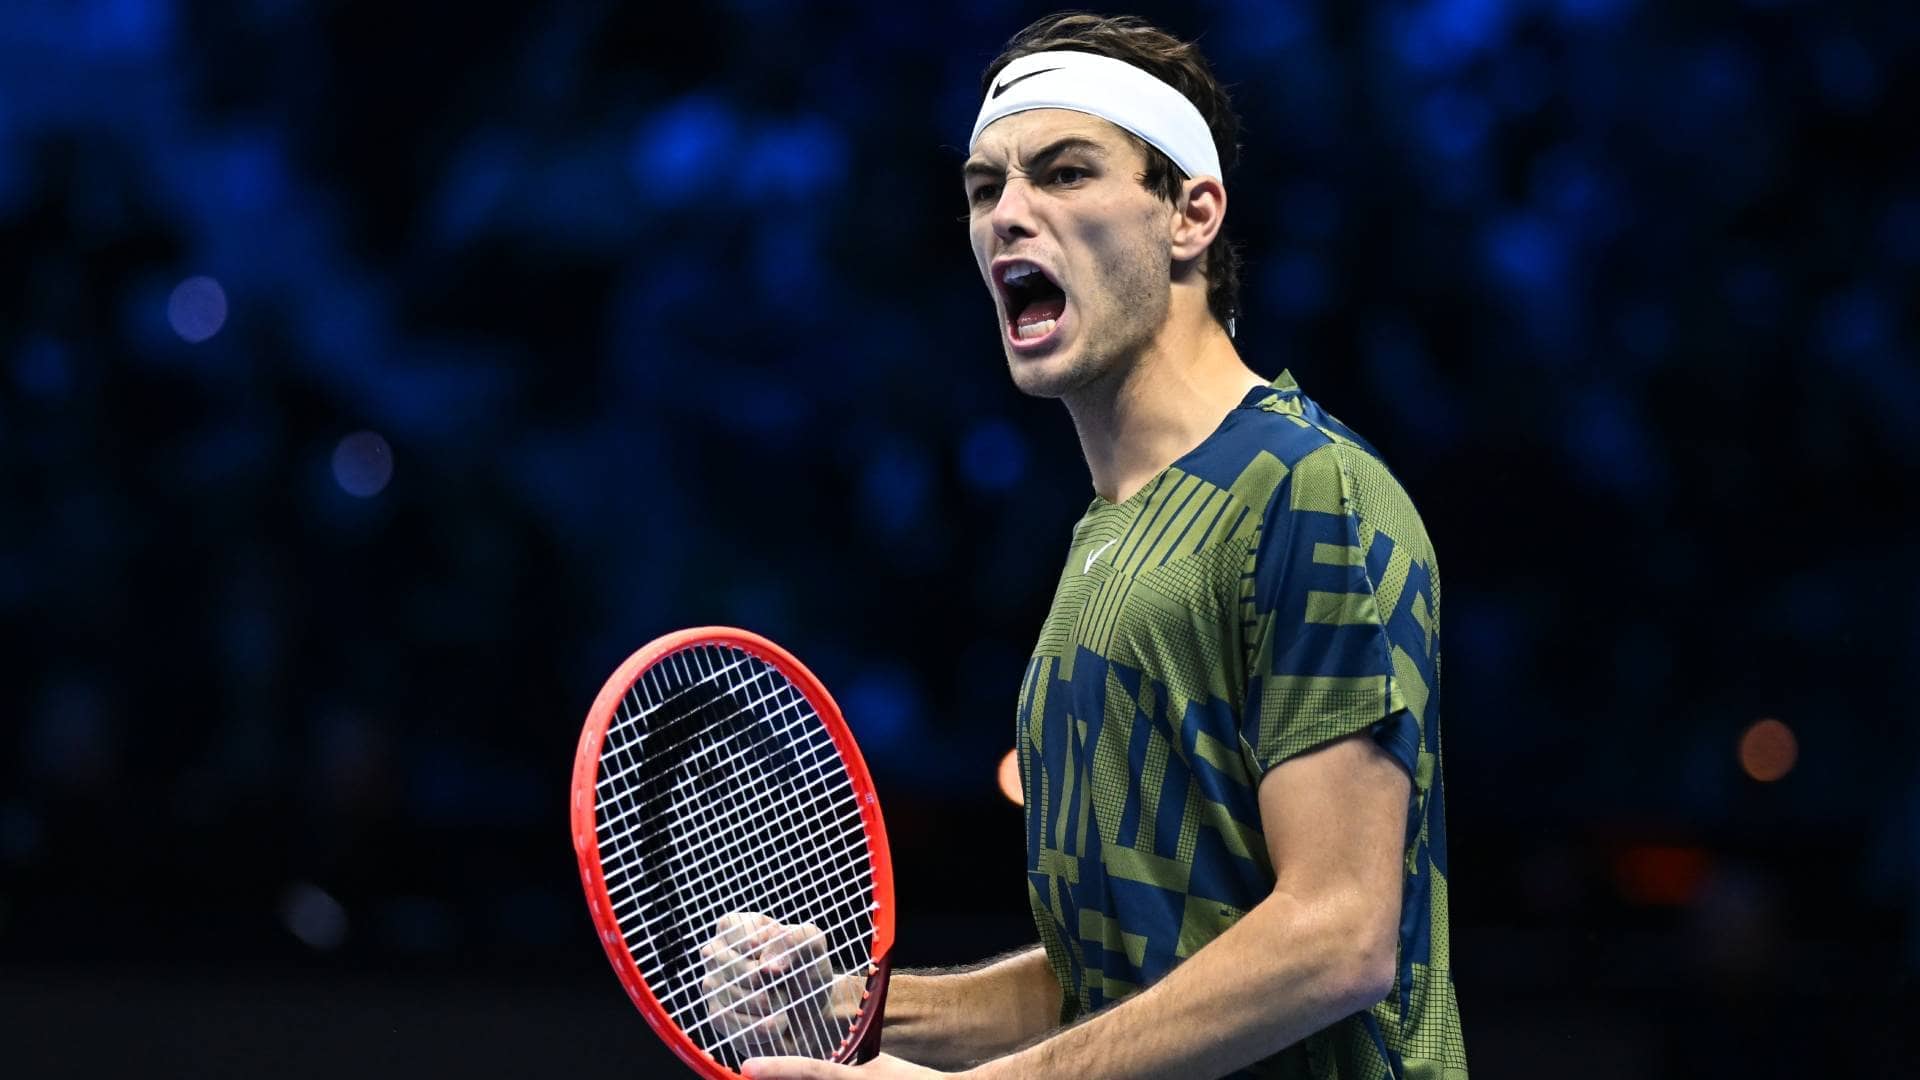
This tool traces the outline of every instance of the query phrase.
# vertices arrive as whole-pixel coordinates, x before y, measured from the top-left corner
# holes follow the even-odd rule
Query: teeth
[[[1016,328],[1016,336],[1022,340],[1030,340],[1042,337],[1051,332],[1057,324],[1057,320],[1050,319],[1034,323],[1021,325]]]
[[[1019,283],[1029,276],[1040,272],[1038,268],[1029,264],[1017,265],[1008,271],[1004,278],[1005,282],[1010,285]]]

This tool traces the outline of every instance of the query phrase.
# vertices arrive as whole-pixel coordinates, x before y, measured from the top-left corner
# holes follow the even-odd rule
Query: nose
[[[1005,181],[990,217],[996,237],[1004,244],[1020,236],[1032,237],[1037,234],[1032,215],[1033,209],[1029,182],[1023,177],[1010,177]]]

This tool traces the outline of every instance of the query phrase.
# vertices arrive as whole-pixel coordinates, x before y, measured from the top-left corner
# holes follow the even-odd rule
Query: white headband
[[[1189,177],[1210,176],[1224,180],[1212,135],[1201,113],[1184,95],[1149,73],[1126,62],[1104,56],[1074,51],[1052,51],[1032,54],[1014,60],[1000,71],[983,102],[969,141],[970,153],[989,124],[1016,112],[1050,108],[1072,110],[1100,117],[1130,132],[1168,156]]]

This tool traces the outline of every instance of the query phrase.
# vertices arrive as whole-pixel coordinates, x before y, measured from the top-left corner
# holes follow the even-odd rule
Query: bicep
[[[1397,936],[1403,864],[1412,780],[1398,760],[1365,731],[1291,757],[1269,770],[1259,782],[1258,799],[1264,833],[1276,878],[1275,889],[1304,902],[1337,904],[1349,908],[1367,927]]]

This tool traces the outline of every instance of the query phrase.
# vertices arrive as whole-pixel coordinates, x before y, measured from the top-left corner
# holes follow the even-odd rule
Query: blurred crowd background
[[[0,1075],[677,1075],[608,972],[579,895],[565,814],[575,737],[600,681],[639,644],[678,626],[736,623],[785,643],[834,688],[868,754],[895,838],[903,964],[958,963],[1028,942],[1020,814],[997,787],[1020,675],[1090,486],[1065,410],[1014,392],[966,240],[959,170],[984,64],[1045,5],[781,2],[490,4],[12,0],[0,14],[0,646]],[[1914,489],[1920,458],[1920,16],[1910,4],[1602,0],[1203,1],[1132,9],[1203,45],[1245,119],[1227,226],[1246,253],[1242,354],[1269,377],[1281,370],[1383,450],[1423,510],[1443,568],[1453,958],[1469,1049],[1479,1077],[1907,1076],[1920,968],[1920,591]]]

